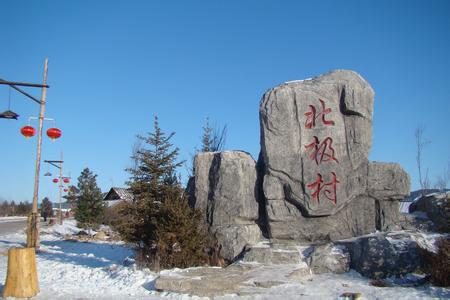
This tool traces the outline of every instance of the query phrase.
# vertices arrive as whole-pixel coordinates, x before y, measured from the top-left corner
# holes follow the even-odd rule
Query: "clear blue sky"
[[[112,185],[123,186],[129,175],[123,170],[130,164],[130,155],[136,134],[151,131],[153,114],[159,115],[161,128],[166,132],[177,131],[173,141],[181,150],[180,159],[188,160],[200,142],[201,129],[207,117],[219,124],[228,126],[227,149],[247,150],[256,159],[259,151],[259,130],[258,107],[261,96],[267,89],[286,81],[311,77],[335,69],[353,69],[367,79],[375,91],[373,147],[370,156],[371,160],[400,163],[411,176],[413,190],[419,187],[415,161],[414,129],[421,124],[425,125],[425,136],[432,142],[424,149],[424,165],[429,168],[432,181],[443,169],[450,157],[450,1],[165,1],[2,1],[0,8],[0,78],[18,81],[41,82],[44,57],[50,58],[47,116],[55,119],[64,136],[53,144],[45,137],[42,159],[58,159],[60,151],[64,151],[65,167],[75,181],[85,166],[97,173],[99,185],[104,192]],[[25,140],[18,131],[27,123],[27,117],[38,115],[38,106],[18,93],[12,92],[12,109],[21,115],[19,121],[0,120],[0,198],[17,201],[32,200],[36,138]],[[46,195],[56,202],[56,185],[47,177],[41,177],[40,200]],[[0,111],[7,109],[8,88],[0,85]],[[27,89],[39,97],[39,90]],[[41,173],[48,171],[44,165]]]

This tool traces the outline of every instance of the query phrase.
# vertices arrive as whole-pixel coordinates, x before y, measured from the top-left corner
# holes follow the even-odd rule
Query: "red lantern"
[[[64,177],[63,182],[67,184],[68,182],[69,184],[70,180],[69,178],[65,178]]]
[[[27,139],[35,135],[35,129],[31,126],[25,126],[21,128],[21,132],[23,136],[24,135]]]
[[[55,177],[52,181],[55,183],[58,183],[59,180],[56,178]]]
[[[61,137],[61,131],[57,128],[51,128],[47,130],[47,136],[53,141],[58,138]]]
[[[64,188],[64,192],[67,192],[69,190],[66,188]]]

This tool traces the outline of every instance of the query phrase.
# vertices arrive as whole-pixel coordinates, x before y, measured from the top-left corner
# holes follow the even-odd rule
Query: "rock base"
[[[264,289],[284,284],[295,283],[300,283],[309,279],[310,275],[308,267],[294,265],[286,265],[282,266],[278,265],[267,266],[252,264],[244,264],[240,263],[231,265],[226,268],[220,268],[204,267],[179,271],[170,275],[163,275],[156,279],[155,286],[156,290],[161,291],[166,291],[199,296],[202,297],[212,297],[230,294],[245,295],[254,295],[260,293],[264,293]]]

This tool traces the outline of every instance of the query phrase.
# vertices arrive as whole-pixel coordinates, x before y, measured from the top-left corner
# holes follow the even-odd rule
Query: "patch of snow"
[[[424,196],[420,195],[413,199],[412,202],[413,203],[417,202],[420,199],[424,197],[429,197],[434,196],[439,199],[442,199],[450,196],[450,191],[446,191],[448,192],[435,192],[427,194]]]
[[[400,207],[399,209],[400,213],[405,214],[409,214],[409,208],[412,203],[411,201],[406,202],[406,201],[404,202],[400,202]]]
[[[435,244],[436,240],[444,236],[443,234],[435,233],[428,233],[422,232],[416,236],[412,236],[413,240],[422,248],[434,253],[437,253],[437,248]]]
[[[305,81],[309,81],[313,79],[314,78],[308,78],[300,80],[296,80],[288,81],[284,82],[284,84],[296,83],[300,83]]]
[[[280,299],[284,300],[297,299],[339,299],[342,294],[348,292],[357,293],[361,293],[363,299],[418,299],[441,298],[448,298],[450,295],[450,289],[434,287],[427,285],[413,288],[397,287],[376,287],[369,284],[370,280],[363,277],[355,271],[351,270],[350,272],[343,274],[327,274],[313,275],[310,279],[294,284],[285,284],[267,289],[261,294],[254,294],[256,291],[261,293],[261,289],[249,288],[247,291],[250,296],[242,296],[238,299],[253,299],[257,300],[266,299]],[[234,299],[226,297],[216,297],[213,299]]]
[[[285,253],[297,253],[298,251],[298,250],[282,249],[273,249],[272,252]]]
[[[268,241],[262,241],[258,242],[258,243],[251,246],[253,248],[269,248],[271,247],[271,243]]]
[[[0,223],[13,222],[22,221],[27,220],[27,217],[17,216],[11,216],[7,217],[0,217]]]
[[[346,247],[343,245],[333,245],[333,246],[331,250],[331,254],[338,255],[344,255],[345,250],[346,252]]]
[[[67,235],[73,235],[78,233],[83,229],[78,228],[76,225],[76,221],[74,220],[64,220],[62,225],[60,224],[56,224],[50,227],[45,231],[50,234],[54,234],[62,236]]]

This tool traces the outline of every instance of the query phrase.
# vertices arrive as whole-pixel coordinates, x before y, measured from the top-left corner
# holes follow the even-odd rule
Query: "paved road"
[[[2,235],[16,232],[20,230],[22,230],[26,228],[26,219],[22,220],[5,222],[1,222],[0,225],[0,235]]]

